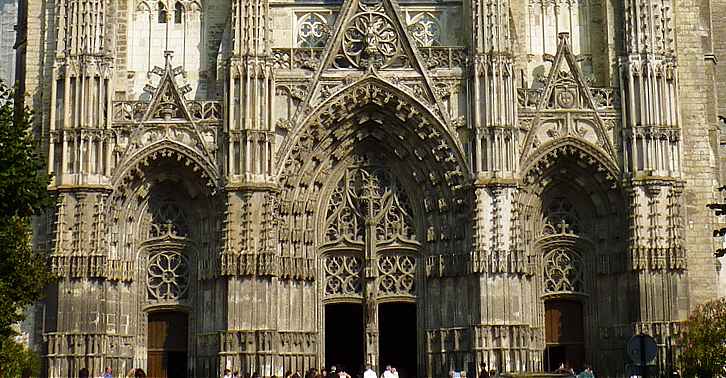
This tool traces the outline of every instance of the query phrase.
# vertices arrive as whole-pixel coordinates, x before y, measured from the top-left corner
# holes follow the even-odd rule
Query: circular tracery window
[[[186,256],[178,252],[170,251],[163,251],[155,254],[149,257],[147,283],[149,299],[160,301],[168,301],[177,300],[185,296],[188,288],[189,281],[188,277],[189,273],[189,264]]]

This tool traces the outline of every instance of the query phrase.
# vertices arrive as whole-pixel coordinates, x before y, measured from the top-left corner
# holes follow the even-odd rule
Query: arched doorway
[[[401,377],[417,377],[417,350],[416,303],[392,302],[390,303],[383,303],[378,306],[379,332],[379,345],[380,359],[379,366],[383,368],[389,365],[397,369]]]
[[[194,331],[210,324],[203,312],[225,299],[219,297],[204,303],[202,294],[219,286],[215,280],[204,280],[209,272],[204,269],[215,250],[218,242],[216,237],[217,201],[212,192],[213,185],[201,167],[185,154],[174,150],[160,148],[139,156],[138,162],[129,166],[125,175],[118,177],[111,205],[112,232],[109,236],[111,246],[123,260],[135,262],[132,295],[131,330],[148,352],[146,364],[135,365],[146,369],[150,377],[216,376],[218,352],[210,348],[200,349],[195,341],[201,336]]]
[[[325,340],[325,351],[327,366],[335,366],[339,370],[347,370],[351,376],[355,376],[360,366],[364,364],[365,350],[365,339],[364,341],[365,329],[363,306],[359,303],[332,303],[325,305],[325,327],[326,331]]]
[[[147,374],[149,378],[180,378],[187,377],[188,339],[188,317],[186,313],[177,311],[159,311],[148,314],[147,357]]]
[[[536,314],[544,332],[545,347],[542,351],[542,369],[548,372],[555,371],[563,364],[576,370],[587,364],[597,366],[597,350],[602,347],[599,332],[603,323],[617,323],[617,309],[612,307],[613,286],[607,281],[614,281],[613,270],[620,269],[618,255],[625,247],[626,235],[625,198],[617,180],[617,169],[609,158],[577,138],[563,138],[540,148],[524,166],[525,178],[524,202],[525,234],[532,246],[531,258],[537,261],[538,289],[533,295],[537,305]],[[617,288],[621,282],[611,282]],[[599,311],[606,308],[610,311]]]
[[[419,244],[406,186],[394,167],[373,154],[362,153],[351,156],[339,175],[325,208],[324,237],[321,253],[324,276],[323,281],[323,297],[325,304],[325,365],[342,368],[352,375],[357,374],[366,362],[381,369],[384,363],[402,367],[414,377],[416,373],[416,286]],[[345,336],[351,344],[339,342]],[[407,349],[409,353],[400,353],[401,348]],[[358,348],[362,340],[363,349]]]
[[[424,374],[426,366],[443,366],[446,355],[440,351],[425,351],[424,343],[427,336],[426,322],[433,318],[437,319],[432,327],[443,328],[452,326],[459,321],[449,316],[439,321],[421,293],[446,287],[443,281],[424,280],[425,275],[440,273],[426,271],[425,257],[462,253],[471,243],[467,212],[471,204],[466,185],[469,172],[459,144],[437,116],[410,95],[375,75],[367,75],[328,98],[314,111],[303,117],[280,150],[278,163],[281,192],[279,248],[282,258],[314,260],[317,274],[315,285],[303,288],[304,296],[318,300],[316,307],[307,307],[301,321],[283,320],[283,324],[304,329],[315,328],[318,333],[317,359],[320,365],[328,366],[336,362],[330,360],[329,333],[332,328],[326,306],[339,303],[355,303],[363,309],[365,350],[364,361],[380,371],[379,349],[382,331],[379,326],[379,304],[384,303],[410,303],[417,315],[406,324],[416,324],[416,340],[410,343],[417,352],[416,375]],[[291,362],[292,371],[301,364]]]
[[[555,195],[545,192],[544,201],[542,234],[539,241],[542,261],[542,298],[544,305],[545,348],[543,357],[544,371],[554,372],[561,368],[580,370],[586,362],[586,352],[587,348],[585,326],[585,308],[592,285],[586,262],[588,258],[587,253],[593,253],[592,245],[586,236],[592,225],[590,220],[581,218],[584,208],[583,204],[570,200],[570,196],[559,195],[568,192],[562,187],[553,188]]]

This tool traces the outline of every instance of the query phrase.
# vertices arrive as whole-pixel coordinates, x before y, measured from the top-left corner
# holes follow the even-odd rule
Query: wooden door
[[[545,304],[545,335],[546,339],[545,362],[545,370],[549,372],[554,371],[563,363],[572,368],[577,369],[582,368],[585,353],[584,332],[582,305],[579,301],[563,299],[547,300]]]
[[[147,359],[147,374],[149,378],[169,378],[186,377],[186,368],[188,337],[187,315],[185,313],[164,311],[151,313],[148,318]]]

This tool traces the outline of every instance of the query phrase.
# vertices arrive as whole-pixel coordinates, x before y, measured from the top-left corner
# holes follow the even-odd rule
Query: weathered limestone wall
[[[713,61],[705,58],[711,51],[711,47],[703,37],[704,33],[709,33],[708,6],[707,1],[689,0],[676,1],[678,15],[675,33],[679,59],[679,75],[680,103],[683,140],[683,167],[685,183],[684,193],[686,204],[686,244],[688,260],[688,293],[682,293],[688,296],[687,307],[680,308],[680,318],[684,320],[689,310],[715,296],[716,292],[716,268],[713,256],[713,215],[705,206],[714,200],[714,191],[718,184],[718,148],[716,116],[713,111],[714,96],[713,86],[707,84],[713,82]]]

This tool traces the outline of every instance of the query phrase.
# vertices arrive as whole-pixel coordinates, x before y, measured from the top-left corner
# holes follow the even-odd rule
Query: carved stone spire
[[[109,110],[113,92],[112,85],[113,56],[108,41],[110,32],[108,16],[109,11],[107,2],[99,0],[61,0],[56,3],[56,17],[57,33],[55,49],[55,59],[50,86],[49,128],[51,141],[48,156],[49,160],[48,169],[53,175],[54,183],[59,185],[66,181],[84,182],[90,178],[96,184],[104,182],[100,177],[109,175],[109,161],[108,156],[92,161],[89,157],[96,151],[101,151],[109,136],[107,131],[110,127]],[[56,149],[61,149],[60,155],[55,153]],[[105,154],[111,154],[108,149]]]
[[[623,102],[625,138],[626,169],[634,176],[657,176],[680,177],[680,134],[678,122],[678,79],[673,29],[673,5],[671,0],[624,0],[625,18],[625,53],[620,59],[620,78]]]
[[[272,118],[271,100],[275,92],[270,52],[269,0],[234,0],[232,4],[232,39],[233,49],[227,70],[227,82],[225,86],[226,109],[226,130],[229,136],[229,142],[227,152],[227,167],[228,181],[234,185],[252,183],[268,185],[274,181],[273,177],[274,125]]]
[[[479,177],[502,177],[511,178],[517,169],[518,144],[514,126],[516,122],[515,87],[509,25],[509,2],[505,0],[472,0],[472,63],[473,87],[471,103],[472,111],[471,127],[474,156],[473,169]]]

